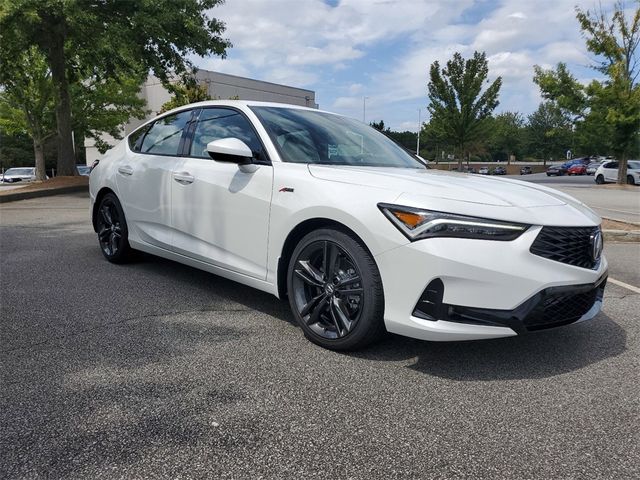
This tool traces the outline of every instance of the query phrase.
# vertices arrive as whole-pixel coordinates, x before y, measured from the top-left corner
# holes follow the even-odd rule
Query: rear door
[[[173,174],[181,160],[179,156],[184,143],[184,136],[194,111],[190,109],[160,118],[150,125],[131,135],[128,151],[117,167],[117,185],[129,228],[134,230],[138,237],[146,243],[166,249],[171,249],[172,240],[171,221],[171,198],[174,181]]]
[[[609,162],[605,165],[603,169],[606,182],[607,181],[613,181],[613,182],[617,181],[618,171],[618,163],[619,162],[615,161],[613,162]]]
[[[215,107],[202,109],[191,130],[192,140],[176,174],[180,177],[174,183],[172,206],[175,251],[189,257],[256,278],[266,279],[267,250],[269,219],[273,182],[273,170],[260,138],[250,122],[241,111],[231,108]],[[238,138],[247,144],[253,153],[254,171],[241,170],[236,163],[213,161],[206,149],[208,142],[223,138]]]

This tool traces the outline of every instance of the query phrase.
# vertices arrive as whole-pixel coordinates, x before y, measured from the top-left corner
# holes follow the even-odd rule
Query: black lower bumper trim
[[[508,327],[519,333],[556,327],[576,322],[592,309],[595,303],[602,300],[607,279],[606,272],[599,280],[591,284],[586,284],[552,287],[543,290],[537,293],[512,310],[501,310],[442,304],[442,308],[437,309],[439,313],[438,319],[448,321],[460,323],[490,326]]]

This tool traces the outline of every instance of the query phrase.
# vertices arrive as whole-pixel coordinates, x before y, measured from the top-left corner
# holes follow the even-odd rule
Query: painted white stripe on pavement
[[[609,276],[608,281],[614,284],[632,291],[636,293],[640,294],[640,288],[634,286],[615,279],[614,279],[610,277]]]

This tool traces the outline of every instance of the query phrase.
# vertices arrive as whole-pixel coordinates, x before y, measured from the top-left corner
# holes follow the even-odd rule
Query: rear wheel
[[[635,183],[634,179],[632,175],[628,175],[627,178],[627,184],[631,185],[635,185]]]
[[[378,339],[384,332],[384,300],[381,278],[375,262],[367,250],[352,236],[342,231],[331,229],[322,229],[310,233],[301,240],[292,254],[287,274],[287,289],[292,312],[309,340],[325,348],[336,350],[351,350],[361,348]]]
[[[131,253],[131,249],[128,242],[128,230],[123,210],[116,196],[112,193],[108,193],[101,199],[96,215],[96,224],[99,244],[102,252],[106,259],[113,263],[122,263],[128,260]]]
[[[604,178],[602,174],[597,175],[597,176],[595,180],[596,184],[604,184]]]

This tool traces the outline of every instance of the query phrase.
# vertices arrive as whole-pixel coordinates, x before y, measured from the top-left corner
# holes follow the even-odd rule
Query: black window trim
[[[185,139],[186,135],[189,130],[194,119],[195,112],[200,110],[200,108],[189,107],[185,109],[173,112],[160,116],[145,124],[139,127],[127,136],[127,147],[131,152],[136,154],[160,156],[171,157],[183,157],[182,152],[184,151]],[[138,151],[132,149],[128,140],[130,136],[139,131],[146,128],[147,130],[138,140],[135,145],[139,143],[141,147],[145,137],[158,120],[162,120],[162,119],[173,115],[177,115],[189,111],[192,113],[183,130],[178,147],[177,155],[169,154]]]
[[[235,111],[245,118],[260,143],[265,159],[261,160],[252,159],[252,164],[260,165],[273,166],[263,140],[256,129],[253,123],[246,114],[240,109],[232,106],[222,105],[213,105],[209,106],[204,106],[198,109],[198,113],[191,118],[188,130],[182,151],[184,158],[189,158],[209,161],[214,159],[208,158],[198,157],[190,155],[190,151],[196,126],[201,114],[204,110],[219,109],[223,109]]]

